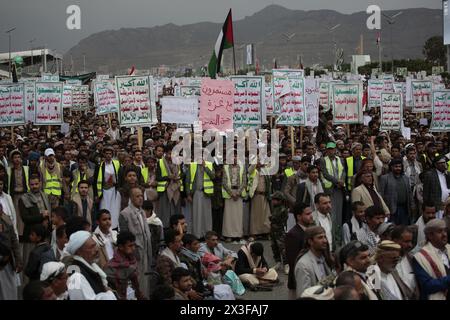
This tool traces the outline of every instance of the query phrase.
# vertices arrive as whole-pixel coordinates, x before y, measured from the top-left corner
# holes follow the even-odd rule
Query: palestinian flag
[[[231,48],[234,46],[234,42],[232,22],[232,13],[230,8],[228,15],[221,31],[216,42],[213,54],[209,63],[208,68],[209,75],[212,79],[216,78],[216,74],[220,71],[220,67],[222,58],[223,50]]]

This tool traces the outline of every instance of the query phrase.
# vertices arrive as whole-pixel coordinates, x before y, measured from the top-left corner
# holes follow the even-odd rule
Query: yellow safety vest
[[[44,192],[48,195],[61,196],[62,194],[61,182],[58,176],[59,175],[54,174],[54,175],[49,173],[47,169],[45,169],[45,181]]]
[[[29,192],[30,191],[29,186],[29,167],[27,166],[23,166],[25,177],[26,187],[25,185],[26,191],[27,192]],[[7,167],[8,183],[8,187],[7,185],[8,190],[8,194],[11,194],[11,189],[10,191],[11,185],[11,174],[12,172],[11,167]]]
[[[331,160],[328,156],[324,158],[326,166],[326,171],[327,169],[328,174],[333,175],[333,171],[334,171]],[[342,176],[344,169],[342,164],[339,158],[337,157],[336,156],[338,167],[338,177],[342,177]],[[322,178],[324,185],[325,188],[328,189],[332,187],[332,182],[327,179],[326,180],[322,172]]]
[[[347,182],[348,190],[351,190],[352,188],[352,178],[354,175],[354,157],[352,156],[347,158],[346,157],[347,169]],[[363,156],[361,156],[361,159],[363,160],[366,158]]]
[[[258,172],[256,168],[255,169],[253,172],[251,172],[248,178],[247,191],[247,193],[248,191],[251,198],[254,195],[250,194],[250,190],[253,184],[254,179],[257,173]]]
[[[228,178],[228,182],[232,183],[231,182],[230,178],[229,165],[225,165],[224,168],[224,172],[227,176]],[[222,195],[224,199],[230,199],[231,197],[231,196],[222,186]],[[240,166],[240,172],[239,170],[240,178],[240,183],[242,186],[243,180],[243,174],[244,170],[243,166]],[[246,197],[247,193],[246,188],[243,188],[241,195],[244,199]]]
[[[448,171],[450,172],[450,159],[447,163],[448,167]]]
[[[102,196],[103,182],[103,173],[102,166],[104,165],[104,161],[100,164],[100,168],[98,173],[96,185],[97,185],[97,196],[100,198]],[[117,175],[120,168],[120,162],[117,160],[112,160],[112,163],[115,171],[116,179],[116,183],[117,181]]]
[[[284,171],[285,175],[289,178],[291,176],[295,174],[295,172],[293,168],[286,168]]]
[[[207,175],[206,170],[204,170],[203,185],[204,193],[208,195],[212,195],[214,191],[214,185],[208,174]],[[193,189],[193,185],[197,169],[198,164],[194,162],[190,164],[190,177],[189,186],[189,190],[191,193]],[[213,170],[213,164],[210,162],[205,162],[206,167],[211,171]]]
[[[141,168],[141,174],[143,178],[144,183],[147,183],[148,181],[149,176],[149,172],[148,167],[143,167],[145,168]]]
[[[163,178],[168,176],[167,168],[165,167],[164,160],[160,158],[159,163],[161,171],[161,175]],[[167,182],[169,181],[157,181],[157,192],[165,192],[166,190]],[[181,183],[180,188],[181,193],[184,190],[183,183]],[[181,171],[179,167],[178,173],[181,178]]]
[[[247,186],[247,191],[250,197],[253,198],[254,194],[254,192],[252,192],[252,188],[253,186],[254,180],[256,176],[259,171],[255,168],[255,170],[251,173],[250,173]],[[263,171],[264,171],[264,168],[260,169]],[[262,177],[261,175],[260,178]]]
[[[76,190],[73,192],[78,193],[78,183],[82,180],[86,180],[88,179],[87,174],[86,172],[85,175],[84,179],[81,179],[81,173],[79,170],[78,173],[75,177],[74,181],[72,183],[72,190]]]

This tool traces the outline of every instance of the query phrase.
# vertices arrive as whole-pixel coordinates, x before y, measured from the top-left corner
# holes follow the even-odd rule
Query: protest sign
[[[279,116],[277,120],[277,124],[281,125],[298,126],[304,126],[305,124],[304,80],[303,78],[288,78],[290,92],[279,99],[281,110]]]
[[[289,81],[288,77],[283,76],[281,77],[275,77],[274,75],[272,82],[272,95],[273,103],[272,101],[273,109],[273,115],[279,115],[281,111],[281,107],[280,100],[282,97],[286,95],[290,92],[290,88]]]
[[[450,90],[443,90],[439,91],[434,91],[432,94],[432,120],[430,128],[430,131],[437,132],[446,132],[450,130]]]
[[[317,127],[319,123],[319,89],[318,82],[314,79],[307,78],[305,81],[305,101],[306,117],[305,124],[306,126]]]
[[[77,86],[79,85],[74,85],[72,88],[72,106],[74,110],[84,110],[88,108],[89,108],[89,86],[85,85]]]
[[[82,81],[79,79],[69,79],[65,81],[66,84],[73,85],[78,85],[78,86],[82,85]]]
[[[298,69],[274,69],[273,68],[272,73],[274,77],[282,77],[286,76],[290,77],[303,78],[305,77],[304,70]]]
[[[62,105],[63,93],[63,83],[49,82],[37,82],[35,86],[35,125],[61,125],[63,122],[63,109]]]
[[[397,76],[401,76],[405,78],[406,78],[408,72],[406,67],[398,67],[397,66],[396,71]]]
[[[265,103],[264,99],[265,95],[264,87],[265,83],[263,77],[253,76],[237,76],[231,78],[235,86],[234,97],[234,109],[233,120],[234,128],[245,127],[257,127],[262,125],[262,110]]]
[[[162,109],[162,118],[161,122],[164,123],[189,124],[194,124],[194,122],[198,121],[198,98],[194,96],[189,98],[177,97],[165,97],[161,99]]]
[[[115,80],[119,106],[119,122],[121,126],[144,126],[152,124],[151,86],[151,82],[149,76],[117,76]]]
[[[25,94],[26,102],[25,117],[25,121],[34,123],[35,121],[35,82],[26,82],[25,85]]]
[[[375,79],[372,79],[368,80],[368,106],[372,108],[373,107],[380,107],[381,103],[381,94],[384,90],[384,81],[382,80]]]
[[[353,124],[360,123],[364,120],[361,119],[362,111],[362,83],[336,83],[332,85],[332,92],[334,104],[333,105],[333,124]]]
[[[104,81],[109,80],[109,75],[107,75],[97,74],[96,79],[96,81]]]
[[[423,81],[411,80],[411,91],[413,111],[414,113],[431,112],[432,110],[431,100],[432,90],[432,81]]]
[[[389,74],[383,74],[382,79],[384,83],[384,87],[383,91],[386,92],[394,92],[394,84],[395,80],[393,75]]]
[[[113,81],[107,80],[101,81],[95,81],[94,86],[94,95],[96,110],[96,114],[101,115],[108,114],[118,112],[118,104],[116,92],[116,88]]]
[[[265,106],[266,116],[270,116],[274,114],[273,95],[273,86],[270,84],[265,83]],[[267,117],[263,117],[264,120]]]
[[[19,84],[0,85],[0,126],[10,126],[21,125],[25,124],[25,108],[26,104],[25,95],[25,86],[24,82]]]
[[[41,76],[41,82],[59,82],[59,75],[55,74],[56,75],[49,73],[43,73]]]
[[[326,81],[320,81],[319,84],[319,95],[320,95],[319,99],[319,103],[323,108],[323,112],[326,112],[330,110],[330,100],[329,102],[330,96],[330,82]]]
[[[200,86],[180,86],[180,92],[179,92],[181,97],[189,98],[190,97],[199,97],[200,95]]]
[[[203,130],[212,129],[216,129],[219,131],[233,130],[233,117],[234,89],[234,83],[230,80],[220,80],[206,79],[202,79],[200,103],[200,111],[199,120],[202,122]]]
[[[444,67],[442,66],[432,66],[432,75],[439,75],[443,73],[444,71]]]
[[[63,84],[63,100],[62,105],[63,103],[63,108],[72,108],[73,104],[71,103],[73,102],[72,95],[72,91],[73,87],[74,86],[65,84],[64,86]]]
[[[381,130],[400,130],[401,122],[403,118],[402,98],[402,93],[381,93]]]

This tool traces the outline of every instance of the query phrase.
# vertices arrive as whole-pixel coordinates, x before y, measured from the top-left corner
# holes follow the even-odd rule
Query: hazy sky
[[[99,31],[132,27],[150,27],[167,23],[184,24],[204,21],[223,22],[229,8],[233,8],[233,19],[238,20],[251,15],[271,4],[279,4],[290,9],[303,10],[332,9],[343,13],[351,13],[365,10],[371,4],[378,4],[382,10],[390,10],[421,7],[438,9],[442,6],[442,0],[283,0],[116,0],[0,0],[0,52],[8,52],[8,37],[4,32],[16,26],[12,39],[12,51],[26,50],[30,48],[29,40],[36,39],[32,46],[42,46],[46,44],[48,48],[55,49],[63,53],[78,43],[81,39]],[[66,7],[74,4],[79,5],[81,10],[81,30],[68,30],[65,25],[67,20]]]

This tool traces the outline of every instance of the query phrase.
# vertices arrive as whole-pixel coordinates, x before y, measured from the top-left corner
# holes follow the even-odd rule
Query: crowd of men
[[[64,133],[58,128],[27,126],[0,129],[0,299],[84,299],[180,299],[184,300],[233,299],[242,293],[239,282],[253,290],[269,290],[278,280],[278,271],[288,274],[287,290],[291,299],[367,299],[374,300],[449,299],[450,273],[448,234],[450,223],[450,160],[447,134],[434,135],[407,114],[404,123],[412,128],[412,137],[407,141],[400,133],[379,131],[379,118],[374,114],[368,126],[354,125],[350,128],[333,126],[331,114],[322,112],[319,128],[296,128],[294,139],[289,139],[288,127],[275,127],[280,131],[279,169],[276,175],[264,175],[265,165],[244,163],[222,164],[207,162],[178,165],[173,162],[171,136],[176,126],[160,124],[144,129],[142,146],[134,129],[120,128],[117,119],[79,112],[65,115],[65,122],[70,123],[70,131]],[[270,240],[275,266],[269,266],[264,256],[264,246],[257,240]],[[237,253],[228,249],[220,241],[243,245]]]

